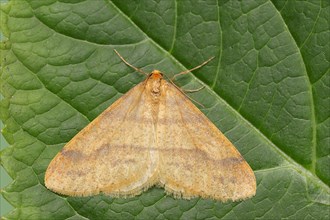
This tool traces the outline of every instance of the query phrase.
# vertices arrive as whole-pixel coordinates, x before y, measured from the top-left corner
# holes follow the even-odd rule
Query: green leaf
[[[281,219],[329,219],[330,199],[330,128],[330,84],[329,1],[324,0],[302,1],[233,1],[196,1],[168,1],[78,0],[14,0],[1,5],[1,32],[6,37],[1,44],[1,92],[4,98],[0,106],[0,115],[5,125],[3,133],[10,146],[1,152],[1,164],[14,181],[2,190],[2,195],[16,208],[4,218],[11,219],[224,219]],[[197,198],[190,200],[175,199],[160,188],[153,188],[137,197],[126,199],[116,199],[103,195],[84,198],[64,197],[47,190],[44,185],[44,173],[50,161],[63,146],[79,131],[122,95],[144,78],[125,65],[112,50],[117,49],[130,63],[148,72],[156,68],[170,75],[197,66],[211,56],[217,57],[204,67],[180,78],[176,83],[186,89],[198,88],[204,84],[205,90],[191,94],[192,98],[205,106],[200,108],[205,114],[235,145],[254,170],[258,183],[256,196],[245,201],[224,203]]]

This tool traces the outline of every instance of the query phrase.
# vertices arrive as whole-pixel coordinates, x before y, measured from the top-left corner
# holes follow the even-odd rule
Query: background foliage
[[[2,195],[16,208],[3,218],[10,219],[204,219],[257,219],[329,219],[330,194],[329,97],[330,90],[329,75],[329,13],[330,8],[328,0],[296,1],[263,1],[207,0],[160,1],[146,0],[141,1],[103,0],[14,0],[1,5],[1,30],[6,39],[1,42],[1,92],[4,98],[1,102],[0,115],[5,125],[3,133],[10,146],[1,152],[1,164],[14,181],[2,190]],[[176,83],[184,88],[197,88],[204,84],[206,89],[190,95],[205,106],[202,110],[237,147],[254,170],[257,177],[257,195],[248,201],[223,203],[196,198],[191,200],[174,199],[164,193],[163,189],[153,188],[137,197],[126,199],[114,199],[105,195],[83,198],[66,197],[55,194],[44,187],[44,173],[51,159],[72,137],[118,98],[144,78],[124,65],[113,51],[114,47],[134,65],[149,71],[156,68],[170,75],[195,66],[212,56],[217,57],[206,66],[192,74],[180,78]]]

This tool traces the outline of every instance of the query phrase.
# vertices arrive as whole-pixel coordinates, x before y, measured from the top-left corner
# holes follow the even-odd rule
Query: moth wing
[[[160,154],[160,162],[159,169],[160,183],[165,186],[166,191],[173,194],[178,197],[189,198],[198,196],[215,199],[223,201],[230,200],[240,200],[255,195],[256,189],[256,181],[253,171],[234,146],[202,112],[185,96],[176,88],[171,84],[167,83],[167,88],[165,93],[162,98],[159,108],[159,114],[157,126],[158,133],[157,142]]]
[[[73,196],[86,196],[93,195],[103,192],[115,196],[130,196],[138,194],[144,189],[153,184],[152,179],[157,166],[157,162],[150,151],[148,146],[155,145],[154,128],[149,102],[145,92],[143,81],[127,93],[108,108],[80,132],[61,150],[51,162],[45,174],[45,183],[46,187],[61,194]]]

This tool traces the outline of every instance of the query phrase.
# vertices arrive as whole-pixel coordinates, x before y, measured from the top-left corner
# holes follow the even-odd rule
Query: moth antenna
[[[173,85],[185,96],[192,101],[196,103],[202,107],[205,108],[205,106],[197,101],[188,96],[185,92],[172,81],[173,80],[167,77],[172,85]],[[200,88],[195,91],[198,91],[204,88],[204,86]],[[166,76],[165,73],[164,75]]]
[[[147,76],[149,75],[149,74],[138,68],[132,65],[125,60],[119,53],[115,48],[114,50],[115,52],[125,64],[132,68],[138,72],[139,72]]]
[[[212,57],[211,57],[207,60],[205,61],[201,64],[191,69],[187,70],[184,71],[174,75],[171,80],[175,80],[173,79],[180,75],[186,74],[199,68],[200,68],[205,65],[213,59],[216,57],[214,56]]]
[[[189,93],[197,92],[205,88],[205,86],[201,86],[200,88],[188,90],[183,90],[184,92]]]

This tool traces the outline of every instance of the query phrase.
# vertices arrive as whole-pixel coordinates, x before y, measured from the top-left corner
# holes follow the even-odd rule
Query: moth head
[[[149,78],[155,79],[159,79],[163,78],[163,73],[158,70],[154,70],[150,73]]]

